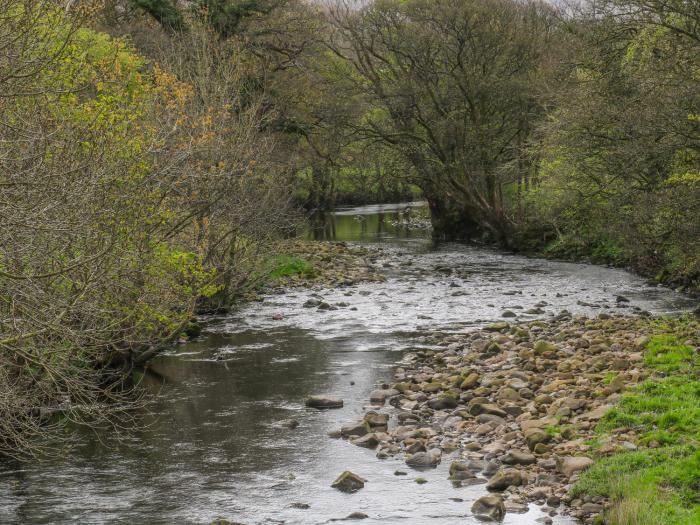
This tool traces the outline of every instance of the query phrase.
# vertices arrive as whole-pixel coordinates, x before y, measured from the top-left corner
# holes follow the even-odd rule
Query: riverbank
[[[270,273],[264,288],[283,292],[291,288],[317,286],[334,287],[349,286],[364,282],[379,282],[385,279],[377,270],[373,263],[378,255],[367,247],[351,246],[344,242],[323,242],[294,239],[281,244],[279,248],[280,255],[273,259],[274,267]]]
[[[700,513],[697,499],[700,415],[697,404],[700,327],[696,321],[601,315],[595,320],[562,312],[551,321],[533,321],[519,324],[497,323],[465,334],[425,335],[425,342],[436,343],[445,350],[407,354],[404,365],[396,370],[394,383],[370,394],[372,404],[382,405],[385,400],[398,409],[398,425],[389,430],[371,427],[376,416],[367,416],[368,425],[346,426],[341,433],[358,445],[376,447],[379,459],[405,454],[407,466],[427,469],[438,463],[443,454],[456,452],[449,469],[454,484],[484,484],[484,495],[492,493],[498,497],[483,498],[473,512],[498,517],[502,511],[523,513],[534,502],[552,517],[564,512],[587,523],[602,522],[620,525],[695,523]]]

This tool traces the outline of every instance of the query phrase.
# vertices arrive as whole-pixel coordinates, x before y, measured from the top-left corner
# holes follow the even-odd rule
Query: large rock
[[[502,497],[495,495],[487,495],[489,496],[484,496],[475,501],[471,508],[472,513],[479,517],[484,517],[492,520],[501,521],[504,517],[506,513],[505,506]]]
[[[539,355],[549,352],[554,352],[557,350],[557,346],[555,344],[545,341],[541,340],[536,342],[533,349],[535,353]]]
[[[360,437],[365,435],[370,432],[370,425],[368,421],[364,420],[359,422],[346,424],[341,427],[341,435],[346,438],[351,437]]]
[[[491,403],[473,403],[469,408],[469,414],[476,416],[482,414],[490,414],[505,418],[507,417],[507,413],[495,404]]]
[[[432,449],[425,452],[417,452],[406,460],[406,464],[411,467],[420,469],[421,468],[428,468],[435,467],[441,462],[441,451],[438,449]]]
[[[543,430],[539,428],[530,428],[524,432],[524,436],[526,440],[529,449],[534,450],[537,445],[541,443],[545,443],[549,442],[550,438],[549,434]]]
[[[436,410],[453,409],[457,407],[458,405],[457,399],[451,396],[442,396],[435,398],[431,399],[426,403],[431,409]]]
[[[526,452],[516,451],[508,451],[504,456],[503,455],[500,459],[503,464],[510,465],[528,465],[536,463],[537,460],[535,456]]]
[[[363,488],[366,480],[355,474],[350,471],[345,471],[332,483],[331,487],[340,490],[340,491],[350,493],[355,492]]]
[[[486,486],[487,490],[494,491],[502,491],[511,486],[518,486],[522,484],[523,480],[521,472],[515,469],[507,468],[508,469],[499,470],[489,481]]]
[[[469,469],[469,465],[465,463],[458,461],[453,461],[450,466],[449,473],[449,479],[454,480],[460,480],[471,479],[476,477],[474,473]]]
[[[372,411],[370,411],[365,414],[364,419],[369,425],[371,427],[387,427],[389,419],[389,414],[382,414]]]
[[[466,390],[471,389],[475,387],[479,384],[480,378],[479,374],[475,373],[469,373],[464,379],[461,383],[460,388]]]
[[[387,395],[386,390],[378,389],[374,390],[370,393],[370,403],[378,405],[384,405]]]
[[[374,433],[370,433],[358,438],[351,440],[352,444],[366,448],[374,449],[379,445],[379,441],[377,437]]]
[[[567,478],[578,472],[582,471],[588,468],[593,464],[593,460],[591,458],[582,456],[562,457],[557,459],[557,470]]]
[[[580,418],[581,419],[596,421],[600,419],[608,412],[613,408],[613,405],[603,405],[581,415]]]
[[[322,409],[328,409],[343,408],[343,400],[338,398],[322,395],[315,395],[307,398],[306,401],[306,406],[311,408]]]

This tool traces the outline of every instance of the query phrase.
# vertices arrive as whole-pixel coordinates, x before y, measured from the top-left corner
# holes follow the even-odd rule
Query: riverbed
[[[370,516],[361,523],[446,525],[478,523],[469,513],[472,502],[486,492],[482,484],[456,488],[447,478],[448,456],[436,470],[414,473],[398,459],[378,460],[373,452],[327,436],[329,431],[360,416],[368,402],[368,394],[378,384],[391,381],[392,370],[405,352],[429,345],[423,336],[434,331],[460,331],[501,319],[506,309],[522,320],[546,318],[566,309],[575,314],[626,313],[676,313],[691,304],[686,298],[619,269],[526,258],[485,248],[453,243],[435,244],[421,224],[421,205],[400,204],[346,209],[318,221],[308,236],[316,239],[369,245],[374,251],[374,264],[387,281],[336,289],[305,289],[270,295],[227,317],[205,319],[204,336],[193,342],[175,346],[153,363],[145,381],[158,396],[139,433],[125,433],[120,440],[91,433],[80,434],[81,443],[60,457],[42,462],[0,466],[0,524],[207,524],[218,517],[247,524],[321,524],[359,511]],[[329,487],[334,478],[347,468],[368,479],[364,490],[346,495]],[[303,407],[306,394],[329,393],[346,400],[343,409],[321,412]],[[528,514],[507,514],[505,524],[534,524],[543,514],[534,506]],[[321,298],[338,309],[324,310],[302,307],[311,298]],[[291,430],[279,422],[292,418],[300,424]],[[563,517],[555,517],[555,524],[571,524]],[[395,476],[396,469],[408,472],[407,476]],[[428,483],[416,484],[415,478],[424,477]]]

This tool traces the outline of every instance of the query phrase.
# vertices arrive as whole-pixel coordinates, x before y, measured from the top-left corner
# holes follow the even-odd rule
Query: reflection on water
[[[401,225],[421,211],[401,205],[341,210],[312,235],[325,239],[379,243],[376,262],[388,281],[332,290],[300,290],[270,297],[223,319],[210,319],[202,340],[174,347],[154,362],[146,379],[150,389],[160,393],[151,413],[143,416],[144,428],[119,442],[108,435],[81,434],[81,444],[63,457],[38,464],[0,465],[0,524],[208,524],[218,516],[248,524],[320,524],[359,511],[369,515],[364,524],[448,525],[477,523],[468,513],[472,502],[484,493],[483,486],[455,487],[447,480],[449,457],[434,471],[395,476],[396,469],[407,470],[400,458],[378,461],[373,452],[326,436],[330,429],[361,416],[368,394],[377,383],[390,380],[392,368],[405,350],[422,344],[413,335],[425,329],[458,330],[500,316],[504,308],[522,307],[520,319],[537,318],[522,311],[545,300],[544,318],[564,308],[591,315],[604,311],[619,311],[615,295],[629,297],[629,311],[672,312],[684,305],[684,299],[668,290],[646,286],[642,280],[621,270],[537,260],[457,244],[433,245],[426,230],[413,230]],[[347,468],[368,479],[365,489],[354,495],[343,494],[328,487],[335,477]],[[321,413],[302,406],[306,394],[330,392],[345,399],[344,408]],[[314,292],[330,303],[348,305],[326,312],[301,307]],[[542,514],[534,508],[526,515],[508,514],[505,524],[533,524]],[[300,425],[292,431],[281,422],[293,417]],[[414,483],[419,474],[429,481],[423,485]]]
[[[428,239],[431,233],[425,228],[414,228],[416,221],[421,221],[429,223],[428,211],[424,203],[419,202],[396,205],[375,205],[360,207],[340,209],[333,213],[317,213],[311,216],[309,223],[308,238],[320,241],[327,241],[340,240],[358,242],[369,242],[396,241],[400,239]]]

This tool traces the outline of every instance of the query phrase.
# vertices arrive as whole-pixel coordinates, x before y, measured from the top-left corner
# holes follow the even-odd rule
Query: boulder
[[[555,344],[545,341],[541,340],[536,342],[533,349],[536,355],[540,355],[549,352],[554,352],[557,350],[557,346]]]
[[[341,427],[341,436],[346,438],[351,437],[360,437],[365,435],[370,432],[370,424],[365,420],[359,422],[346,424]]]
[[[347,493],[355,492],[363,488],[366,480],[355,474],[350,471],[345,471],[332,483],[331,487]]]
[[[450,466],[449,473],[449,479],[454,480],[458,480],[471,479],[476,477],[474,473],[472,473],[467,464],[462,462],[457,461],[453,461]]]
[[[389,419],[389,415],[385,414],[381,414],[373,411],[368,411],[364,417],[364,421],[368,423],[370,427],[387,427]]]
[[[491,520],[501,521],[504,517],[506,513],[505,506],[502,497],[495,495],[487,495],[489,496],[484,496],[475,501],[471,508],[471,512],[478,517],[485,517]]]
[[[602,405],[590,411],[585,413],[580,416],[581,419],[596,421],[600,419],[609,411],[613,408],[613,405]]]
[[[593,464],[593,460],[591,458],[583,456],[573,456],[569,457],[561,457],[557,459],[557,471],[568,478],[574,474],[588,468]]]
[[[428,468],[435,467],[441,462],[441,451],[438,449],[432,449],[425,452],[418,452],[406,459],[406,464],[411,467],[420,469],[421,468]]]
[[[495,404],[491,403],[476,403],[472,403],[469,408],[469,414],[476,416],[482,414],[490,414],[498,416],[502,418],[507,418],[507,413]]]
[[[534,450],[537,444],[549,442],[550,438],[549,434],[543,430],[539,428],[530,428],[524,432],[524,436],[526,440],[529,449]]]
[[[360,512],[353,512],[344,518],[344,520],[360,520],[367,519],[369,516],[367,514]]]
[[[521,472],[515,469],[507,468],[506,469],[500,470],[490,479],[486,486],[486,489],[492,491],[502,491],[511,486],[520,486],[523,482],[523,478]]]
[[[351,442],[352,444],[366,448],[374,449],[379,445],[379,441],[374,433],[370,433],[358,438],[352,440]]]
[[[451,396],[442,396],[435,398],[431,399],[426,403],[431,409],[435,410],[439,410],[452,409],[456,408],[458,404],[457,399]]]
[[[319,409],[328,409],[343,408],[343,400],[338,398],[322,395],[315,395],[307,398],[305,403],[307,407]]]
[[[516,451],[510,451],[500,458],[502,463],[508,465],[528,465],[536,463],[537,460],[535,456],[526,452]]]
[[[460,388],[464,390],[471,389],[475,387],[479,384],[480,378],[479,374],[475,373],[469,373],[463,380],[461,383]]]
[[[381,389],[376,389],[378,390],[373,390],[370,394],[370,403],[380,405],[384,404],[387,396],[386,391]]]

